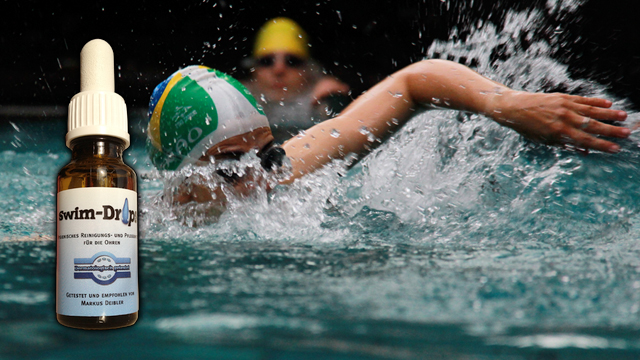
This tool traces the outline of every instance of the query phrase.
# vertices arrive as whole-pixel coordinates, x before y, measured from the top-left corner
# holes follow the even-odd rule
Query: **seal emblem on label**
[[[130,268],[131,258],[120,258],[108,252],[100,252],[89,258],[74,258],[74,279],[91,279],[96,283],[102,285],[107,285],[111,284],[120,278],[131,278]]]

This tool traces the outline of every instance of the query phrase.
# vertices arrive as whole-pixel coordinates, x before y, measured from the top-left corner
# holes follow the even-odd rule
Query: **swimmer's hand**
[[[212,188],[204,177],[199,174],[195,174],[188,177],[179,185],[170,189],[170,197],[174,205],[183,205],[191,202],[200,203],[205,203],[213,201],[221,191],[218,186]]]
[[[202,184],[194,183],[193,178],[201,179],[200,175],[195,175],[186,179],[186,181],[178,186],[173,188],[166,188],[162,198],[163,204],[172,208],[172,212],[180,222],[187,226],[195,227],[201,224],[217,221],[220,216],[226,211],[226,203],[223,201],[216,201],[212,193],[211,188]]]
[[[213,197],[211,193],[211,189],[205,186],[197,184],[183,184],[174,190],[173,196],[172,198],[175,204],[185,204],[191,202],[203,203],[212,201]]]
[[[598,135],[617,138],[627,138],[630,134],[630,129],[603,123],[597,120],[618,121],[624,121],[628,115],[625,111],[610,109],[612,102],[606,99],[585,97],[556,93],[531,93],[519,91],[507,90],[496,96],[494,100],[485,113],[499,123],[513,129],[528,138],[546,144],[564,147],[568,146],[585,151],[592,149],[612,153],[616,153],[620,151],[619,145],[607,140],[597,137]]]

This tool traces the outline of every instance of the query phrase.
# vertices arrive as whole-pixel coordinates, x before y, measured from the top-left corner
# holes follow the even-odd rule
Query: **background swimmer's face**
[[[272,100],[286,99],[296,95],[303,91],[308,82],[306,67],[306,60],[286,52],[274,52],[274,53],[258,58],[254,74],[254,78],[260,91]]]

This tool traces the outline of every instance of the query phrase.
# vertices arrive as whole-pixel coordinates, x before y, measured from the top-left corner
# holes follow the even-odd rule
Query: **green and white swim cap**
[[[187,164],[194,163],[211,147],[231,137],[248,133],[263,127],[269,128],[269,123],[261,108],[257,104],[255,99],[241,83],[226,74],[204,66],[194,65],[177,71],[156,87],[151,97],[149,108],[150,119],[148,129],[147,150],[153,164],[160,170],[175,170]]]

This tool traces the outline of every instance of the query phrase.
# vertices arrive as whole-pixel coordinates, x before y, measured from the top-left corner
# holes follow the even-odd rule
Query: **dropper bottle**
[[[80,92],[73,97],[69,105],[68,126],[66,144],[72,151],[71,161],[59,171],[57,182],[57,245],[56,310],[58,322],[69,327],[93,330],[118,328],[133,325],[138,318],[139,300],[138,277],[138,243],[137,180],[135,172],[123,162],[123,152],[130,144],[127,119],[126,105],[122,97],[114,92],[114,56],[110,45],[105,41],[97,39],[89,42],[84,46],[80,54],[81,72]]]

